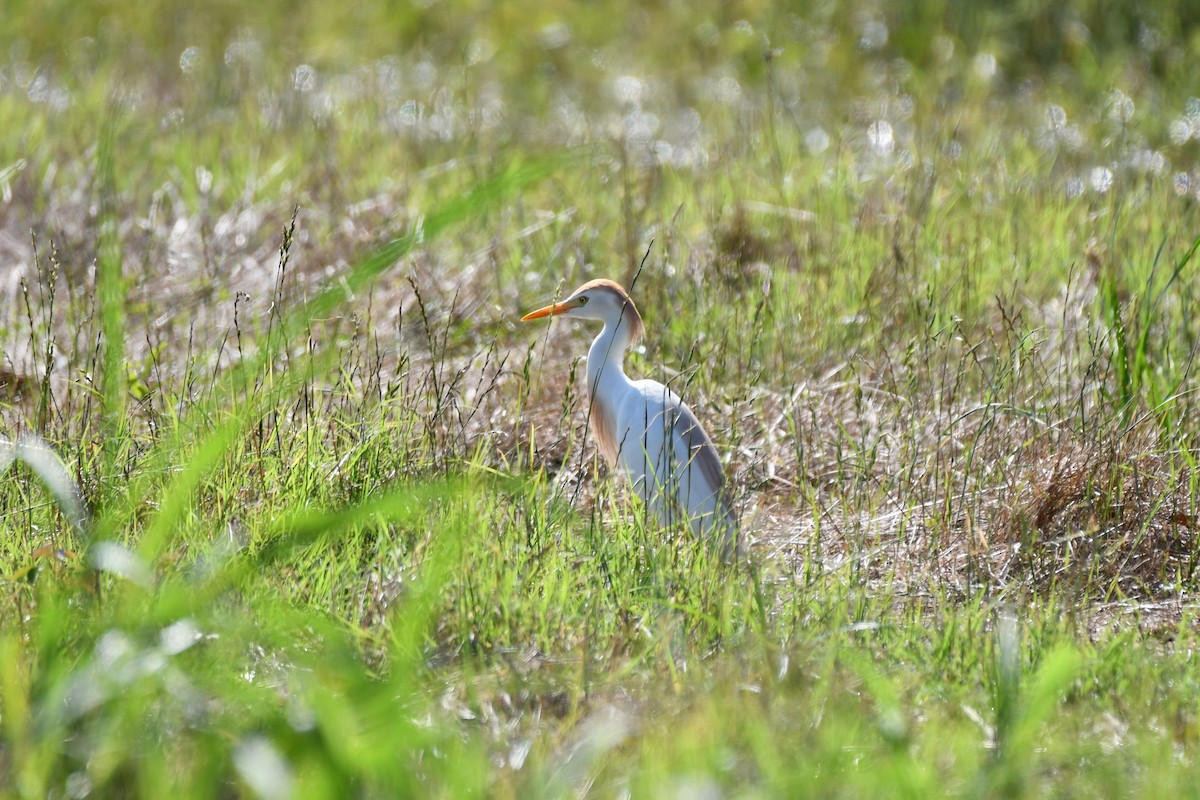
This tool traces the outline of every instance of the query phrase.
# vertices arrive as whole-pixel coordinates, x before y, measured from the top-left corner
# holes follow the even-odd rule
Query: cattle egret
[[[643,336],[644,328],[641,316],[625,290],[613,280],[600,279],[585,283],[566,299],[524,315],[522,321],[558,316],[600,321],[604,327],[589,348],[586,367],[591,430],[601,453],[612,466],[619,465],[656,520],[665,527],[684,520],[697,536],[708,538],[722,558],[730,558],[739,552],[738,525],[728,495],[720,460],[711,440],[691,410],[674,391],[653,379],[630,380],[623,369],[625,350]]]

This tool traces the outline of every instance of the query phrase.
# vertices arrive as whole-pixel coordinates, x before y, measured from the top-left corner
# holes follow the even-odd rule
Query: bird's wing
[[[687,450],[688,465],[694,464],[715,494],[723,494],[725,483],[720,459],[710,438],[695,415],[677,394],[663,384],[650,380],[637,381],[636,405],[629,409],[635,416],[633,422],[645,418],[654,418],[654,424],[671,429],[674,436],[678,436]],[[643,441],[642,446],[646,447],[648,443]]]
[[[687,405],[679,401],[676,430],[686,444],[691,462],[699,469],[702,476],[712,489],[715,496],[717,518],[709,521],[707,533],[714,540],[723,559],[735,559],[743,552],[738,521],[726,484],[718,454],[711,440]]]
[[[694,414],[685,403],[679,401],[676,425],[676,430],[683,438],[688,450],[691,463],[695,464],[720,500],[730,521],[734,521],[731,502],[726,489],[722,466],[717,452],[710,438]]]
[[[675,425],[676,430],[682,437],[688,449],[690,461],[698,467],[709,485],[719,492],[724,488],[724,477],[720,461],[712,441],[688,406],[681,402],[678,406]]]

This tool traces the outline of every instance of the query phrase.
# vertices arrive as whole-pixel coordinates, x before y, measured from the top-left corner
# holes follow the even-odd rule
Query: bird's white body
[[[615,466],[619,465],[651,514],[665,527],[684,522],[698,535],[709,539],[723,557],[732,557],[738,550],[738,525],[728,497],[720,461],[712,442],[690,409],[675,392],[655,380],[629,380],[623,369],[625,351],[641,333],[642,323],[637,311],[622,289],[610,281],[594,281],[581,287],[568,300],[527,315],[526,319],[557,314],[601,321],[605,324],[589,350],[587,361],[587,384],[589,399],[589,426],[603,455]]]

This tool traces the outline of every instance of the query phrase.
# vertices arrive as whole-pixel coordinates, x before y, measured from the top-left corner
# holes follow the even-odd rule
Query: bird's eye
[[[589,296],[580,296],[576,302],[580,306],[586,305],[589,299]]]

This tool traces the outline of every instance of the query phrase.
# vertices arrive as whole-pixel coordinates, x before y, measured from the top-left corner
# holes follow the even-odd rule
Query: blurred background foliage
[[[863,51],[905,60],[922,72],[936,68],[954,54],[994,53],[1001,72],[1016,79],[1075,75],[1084,88],[1103,88],[1114,71],[1143,71],[1170,88],[1200,86],[1200,6],[1186,0],[1036,2],[921,0],[792,3],[659,1],[552,2],[439,0],[334,4],[313,0],[215,1],[201,4],[174,0],[137,0],[78,3],[67,0],[9,0],[0,39],[8,51],[37,66],[86,79],[91,69],[115,64],[124,70],[169,76],[186,50],[209,62],[227,59],[232,42],[255,41],[271,59],[301,59],[322,69],[345,69],[373,59],[424,52],[447,64],[488,64],[495,79],[529,88],[566,77],[585,78],[601,55],[631,64],[745,59],[746,77],[760,77],[763,50],[797,44],[830,48],[832,68],[845,68]],[[758,35],[748,37],[741,21],[748,21]]]

